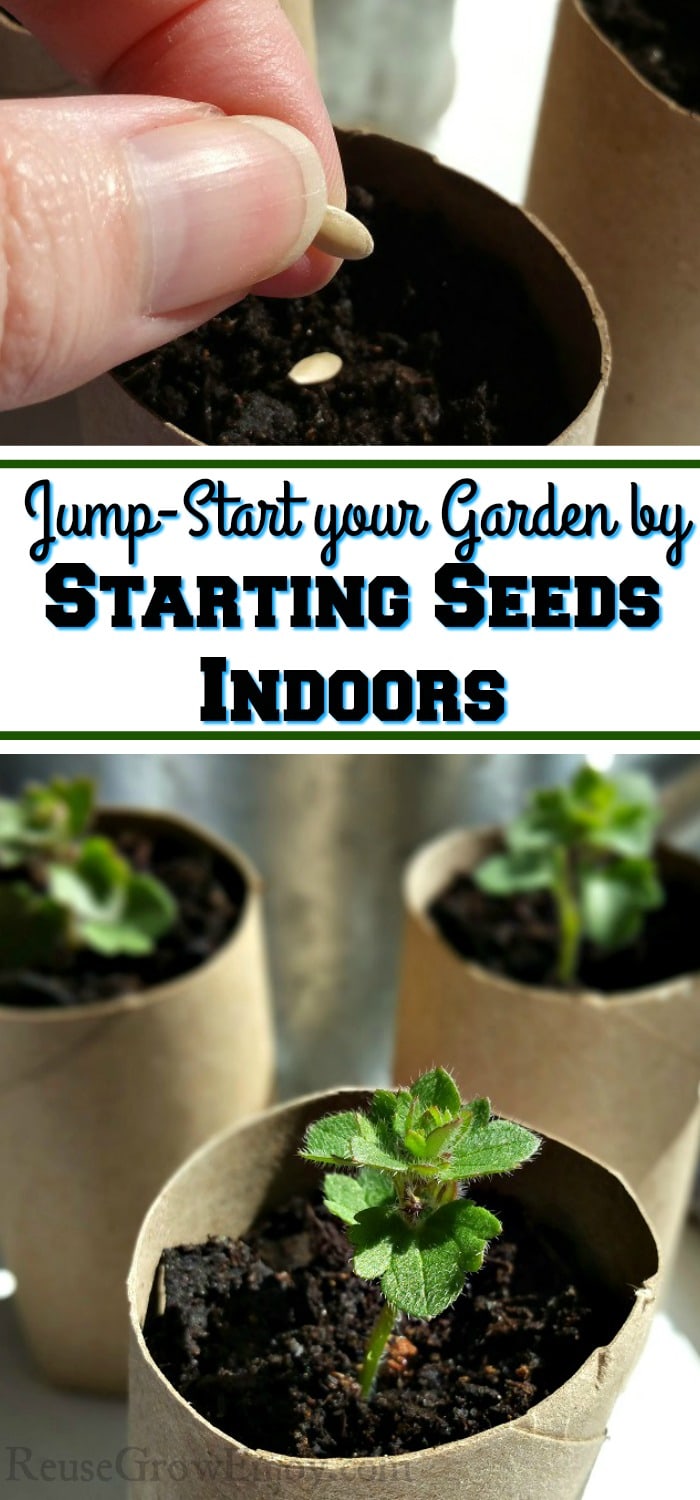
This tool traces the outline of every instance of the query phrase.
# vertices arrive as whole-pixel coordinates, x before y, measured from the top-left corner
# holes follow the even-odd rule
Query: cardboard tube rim
[[[609,993],[581,988],[566,991],[545,985],[526,984],[495,972],[460,954],[443,936],[429,914],[425,903],[418,900],[415,890],[416,877],[424,864],[441,852],[456,851],[482,842],[487,846],[501,836],[503,830],[498,825],[477,826],[450,830],[423,844],[410,856],[404,868],[401,884],[404,905],[430,940],[447,948],[464,968],[488,979],[496,988],[512,995],[524,988],[536,992],[542,1003],[587,1005],[604,1009],[616,1005],[644,1005],[666,997],[670,998],[689,988],[698,975],[692,971],[674,976],[669,980],[640,988]],[[700,860],[682,850],[684,858],[700,867]],[[465,858],[462,868],[466,874],[472,863]],[[434,900],[440,891],[436,888],[430,899]],[[662,850],[671,847],[662,843]]]
[[[211,1152],[215,1152],[242,1129],[252,1129],[258,1123],[326,1101],[335,1108],[345,1098],[359,1102],[370,1097],[373,1090],[360,1086],[343,1086],[298,1097],[252,1115],[219,1133],[190,1156],[163,1186],[144,1219],[136,1241],[127,1283],[127,1293],[130,1329],[142,1358],[172,1400],[186,1411],[195,1424],[214,1436],[218,1442],[251,1460],[286,1471],[341,1474],[361,1467],[405,1470],[408,1465],[435,1457],[483,1446],[493,1439],[493,1432],[515,1427],[527,1434],[532,1432],[531,1415],[556,1399],[586,1367],[597,1362],[600,1349],[594,1349],[569,1378],[522,1416],[471,1437],[403,1454],[374,1457],[323,1459],[302,1459],[274,1453],[264,1449],[252,1449],[225,1433],[196,1411],[174,1387],[152,1357],[145,1341],[137,1306],[140,1262],[153,1226],[157,1224],[163,1200]],[[637,1196],[622,1175],[600,1159],[573,1146],[559,1137],[548,1133],[547,1140],[592,1164],[622,1187],[646,1232],[657,1267],[635,1291],[634,1301],[613,1337],[613,1342],[640,1311],[640,1302],[656,1300],[661,1254],[657,1237]]]
[[[630,74],[645,91],[653,96],[667,108],[683,117],[697,120],[700,124],[700,106],[694,110],[682,105],[668,95],[642,73],[611,39],[600,25],[589,13],[584,0],[561,0],[561,4],[571,4],[578,13],[581,19],[590,29],[624,69]]]
[[[262,893],[265,884],[249,857],[234,845],[193,820],[174,812],[128,806],[110,806],[98,806],[97,817],[131,819],[181,832],[207,847],[234,868],[243,879],[244,887],[243,903],[236,925],[224,943],[201,964],[181,975],[142,991],[133,991],[112,1000],[96,1001],[64,1008],[7,1006],[0,1004],[0,1025],[42,1026],[69,1027],[74,1024],[102,1018],[108,1020],[122,1013],[149,1008],[173,1000],[196,979],[206,984],[211,972],[227,960],[249,919],[253,897]]]
[[[431,152],[398,141],[393,143],[399,151],[417,153],[435,170],[459,178],[485,196],[499,201],[528,222],[532,227],[558,254],[573,279],[577,283],[587,305],[600,350],[600,360],[597,378],[586,402],[562,431],[553,438],[548,446],[566,446],[570,434],[595,407],[601,403],[609,383],[612,365],[612,346],[605,312],[590,281],[568,250],[556,236],[535,214],[467,174],[442,162]],[[207,447],[211,446],[181,429],[174,422],[158,417],[157,413],[123,384],[113,372],[108,372],[107,379],[114,382],[125,401],[133,403],[166,432],[172,434],[174,444]],[[357,128],[336,130],[339,143],[379,139],[383,141],[387,138],[370,129]]]
[[[601,389],[604,393],[610,380],[614,356],[607,317],[593,285],[585,272],[567,248],[543,220],[523,205],[512,203],[513,207],[519,209],[530,222],[553,247],[558,253],[580,285],[588,304],[594,326],[599,338],[601,350],[601,364],[598,383],[587,404],[573,421],[549,446],[564,442],[567,434],[591,408],[600,395]]]
[[[33,41],[34,37],[30,31],[14,18],[8,15],[0,15],[0,30],[5,30],[11,33],[15,36],[24,36]]]

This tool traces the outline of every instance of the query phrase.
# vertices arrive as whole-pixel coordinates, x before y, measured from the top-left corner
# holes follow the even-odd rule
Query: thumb
[[[0,103],[0,410],[43,400],[78,385],[116,364],[191,329],[257,285],[292,265],[315,239],[327,205],[325,174],[315,147],[296,129],[279,121],[250,116],[229,118],[211,106],[129,96],[103,99],[50,100]]]

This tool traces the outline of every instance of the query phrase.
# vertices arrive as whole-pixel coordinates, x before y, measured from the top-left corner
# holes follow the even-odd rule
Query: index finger
[[[75,77],[111,92],[135,92],[210,102],[230,114],[257,114],[275,117],[295,126],[314,142],[325,168],[330,203],[343,206],[345,199],[343,175],[332,127],[312,69],[293,30],[277,0],[200,0],[194,4],[178,0],[120,0],[117,5],[95,5],[93,0],[38,0],[14,0],[13,12]]]

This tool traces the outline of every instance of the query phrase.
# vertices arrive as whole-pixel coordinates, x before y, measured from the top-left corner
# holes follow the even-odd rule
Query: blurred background
[[[535,0],[534,5],[515,0],[389,0],[316,0],[321,79],[334,121],[339,124],[370,125],[426,147],[442,159],[517,202],[522,199],[553,29],[558,0]],[[40,444],[54,447],[81,442],[75,399],[69,396],[20,412],[0,413],[0,446]],[[2,58],[0,54],[0,97],[3,91]]]

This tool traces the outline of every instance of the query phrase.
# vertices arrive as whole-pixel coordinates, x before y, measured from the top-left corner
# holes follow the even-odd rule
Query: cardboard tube
[[[419,213],[438,215],[463,241],[499,258],[518,272],[551,335],[559,359],[570,415],[566,429],[552,440],[555,445],[594,443],[609,370],[610,356],[605,320],[593,293],[566,253],[534,219],[476,182],[436,162],[428,154],[385,137],[357,132],[340,133],[339,139],[348,181],[358,182]],[[111,375],[85,386],[80,393],[81,421],[86,444],[202,445],[143,406]]]
[[[345,1500],[355,1489],[373,1499],[414,1500],[415,1494],[440,1495],[443,1500],[481,1500],[496,1493],[499,1500],[579,1499],[603,1438],[613,1404],[644,1344],[655,1300],[657,1249],[645,1219],[621,1180],[559,1142],[548,1142],[540,1156],[498,1187],[529,1206],[540,1219],[565,1227],[590,1257],[601,1280],[621,1295],[620,1327],[607,1349],[594,1351],[566,1384],[523,1417],[469,1439],[395,1458],[300,1460],[249,1449],[213,1428],[175,1392],[148,1353],[142,1329],[157,1266],[164,1247],[202,1242],[210,1235],[238,1236],[246,1231],[263,1209],[318,1186],[319,1170],[299,1161],[297,1151],[307,1124],[329,1111],[363,1106],[369,1097],[363,1092],[344,1090],[290,1103],[222,1136],[192,1158],[162,1192],[147,1217],[137,1243],[129,1281],[131,1340],[129,1442],[132,1448],[186,1466],[188,1500],[227,1500],[236,1492],[251,1500],[271,1500],[272,1496]],[[170,1494],[166,1483],[149,1480],[146,1464],[144,1480],[135,1479],[130,1491],[135,1500],[162,1500]]]
[[[697,357],[700,344],[700,118],[670,101],[637,73],[588,18],[583,0],[562,0],[533,160],[526,204],[557,234],[589,275],[609,319],[614,355],[613,375],[599,440],[609,444],[688,444],[700,441],[700,388],[697,377]]]
[[[648,989],[609,995],[579,991],[568,992],[514,983],[462,958],[440,934],[428,914],[431,904],[457,872],[467,872],[497,845],[497,830],[453,832],[421,849],[409,864],[404,880],[405,920],[394,1077],[410,1080],[437,1059],[453,1069],[464,1095],[488,1094],[496,1111],[524,1119],[546,1134],[555,1133],[616,1169],[630,1182],[654,1225],[667,1263],[672,1257],[688,1206],[700,1132],[700,975],[687,975]],[[689,857],[664,848],[661,869],[685,877],[700,889],[700,864]]]
[[[0,15],[0,98],[43,97],[65,92],[75,86],[62,67],[49,55],[31,33],[9,16]]]
[[[149,832],[162,830],[203,846],[225,861],[244,882],[244,901],[239,923],[228,941],[200,968],[156,988],[111,1001],[53,1011],[0,1007],[0,1231],[6,1263],[18,1277],[18,1309],[30,1347],[45,1377],[58,1385],[103,1393],[122,1393],[126,1386],[128,1325],[124,1285],[137,1228],[155,1192],[186,1156],[217,1130],[268,1103],[273,1089],[273,1053],[259,876],[245,858],[229,845],[175,816],[120,810],[100,816],[101,827],[140,826]]]

